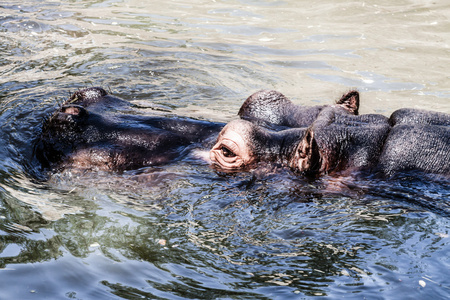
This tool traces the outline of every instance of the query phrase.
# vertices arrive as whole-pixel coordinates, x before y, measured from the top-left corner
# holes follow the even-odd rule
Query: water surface
[[[423,108],[450,113],[450,88],[448,72],[450,65],[450,6],[444,2],[418,1],[264,1],[260,0],[218,1],[8,1],[0,3],[0,150],[0,299],[299,299],[308,298],[389,299],[448,298],[450,294],[450,192],[447,179],[407,176],[393,180],[324,177],[313,182],[284,169],[271,166],[272,172],[254,170],[233,174],[220,173],[193,154],[174,164],[121,174],[64,172],[42,182],[35,176],[38,170],[32,159],[32,141],[39,132],[41,121],[73,92],[82,87],[101,86],[129,101],[143,114],[179,115],[217,122],[232,121],[245,97],[262,88],[279,90],[299,105],[329,104],[347,90],[357,88],[361,94],[361,112],[389,114],[399,107]]]

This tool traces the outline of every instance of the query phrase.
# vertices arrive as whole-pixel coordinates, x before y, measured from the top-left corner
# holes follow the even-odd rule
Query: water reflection
[[[19,223],[24,227],[14,229],[22,232],[23,238],[11,240],[3,253],[18,254],[14,246],[24,244],[17,256],[1,258],[4,265],[11,269],[17,263],[41,262],[69,257],[68,266],[75,275],[60,279],[81,297],[79,286],[90,291],[100,281],[109,292],[127,297],[131,295],[147,295],[194,297],[199,290],[204,292],[204,297],[235,296],[262,298],[262,294],[273,293],[279,296],[294,293],[306,295],[340,295],[344,291],[339,284],[351,290],[366,286],[375,281],[377,286],[393,286],[399,294],[410,287],[414,278],[419,278],[431,268],[445,273],[444,265],[436,265],[430,258],[446,250],[448,235],[439,231],[448,227],[448,220],[409,204],[372,196],[346,197],[339,194],[323,194],[323,185],[301,181],[287,173],[282,177],[274,175],[249,180],[249,174],[239,174],[216,182],[212,173],[207,177],[171,177],[168,187],[171,193],[161,194],[151,187],[140,195],[128,195],[126,203],[120,201],[121,189],[115,196],[110,185],[106,191],[102,185],[88,189],[73,188],[68,181],[64,185],[71,190],[73,204],[79,201],[87,205],[83,210],[50,223],[42,220],[39,214],[24,216]],[[89,282],[75,274],[86,271],[81,261],[92,271]],[[292,195],[300,190],[309,196],[294,200]],[[424,262],[412,269],[409,267],[411,260]],[[293,191],[290,181],[298,181]],[[18,212],[18,208],[9,207],[9,211]],[[153,197],[152,192],[160,196],[159,201]],[[35,236],[28,236],[32,230]]]

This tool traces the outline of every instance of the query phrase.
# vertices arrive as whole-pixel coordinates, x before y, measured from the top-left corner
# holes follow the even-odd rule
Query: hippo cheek
[[[238,169],[250,164],[255,160],[251,151],[248,145],[240,135],[232,130],[229,130],[224,133],[220,135],[217,142],[213,147],[210,152],[210,157],[211,161],[219,166],[224,169]]]

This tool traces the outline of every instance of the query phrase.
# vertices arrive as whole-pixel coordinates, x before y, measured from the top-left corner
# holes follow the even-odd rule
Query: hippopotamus
[[[181,158],[198,145],[206,145],[210,148],[208,143],[212,143],[225,124],[180,117],[146,116],[140,115],[132,109],[130,103],[107,93],[103,88],[91,87],[76,92],[44,122],[41,134],[38,138],[35,147],[35,155],[44,168],[56,171],[68,168],[77,168],[91,170],[119,172],[170,163]],[[256,122],[267,117],[276,115],[284,117],[270,120],[274,126],[285,127],[310,126],[314,119],[311,114],[317,114],[327,106],[308,107],[295,105],[282,94],[274,91],[260,91],[249,97],[244,103],[239,112],[241,117]],[[338,110],[342,107],[350,106],[350,100],[358,102],[359,98],[354,95],[329,106]],[[301,130],[283,131],[282,135],[292,140],[292,145],[302,137]],[[245,121],[252,126],[246,129],[254,131],[255,137],[262,130],[261,126]],[[247,142],[256,145],[261,140],[248,138]],[[288,109],[295,114],[280,114],[279,110]],[[261,148],[265,148],[269,152],[270,145],[262,143]],[[272,109],[265,105],[272,102]],[[265,109],[258,109],[262,105]]]
[[[126,101],[108,94],[103,88],[93,87],[75,92],[62,106],[45,121],[42,130],[35,147],[36,156],[44,167],[55,171],[70,167],[93,170],[108,171],[122,171],[163,164],[173,161],[183,156],[190,146],[203,142],[206,138],[219,132],[223,124],[178,117],[173,118],[158,116],[142,116],[131,110],[130,104]]]
[[[211,160],[221,168],[228,170],[242,168],[259,161],[274,161],[285,165],[302,174],[315,176],[346,171],[365,170],[389,176],[406,171],[416,171],[450,175],[450,114],[413,109],[401,109],[394,112],[389,118],[378,114],[357,115],[359,104],[357,93],[353,91],[342,97],[350,102],[343,106],[327,106],[314,110],[315,118],[307,128],[302,128],[302,124],[290,119],[292,108],[278,110],[279,115],[275,118],[268,114],[260,113],[255,108],[256,122],[252,122],[252,118],[245,120],[235,120],[226,125],[220,133],[216,143],[211,150]],[[295,127],[282,130],[274,130],[269,126],[259,126],[265,123]],[[292,106],[288,102],[287,107]]]
[[[45,122],[35,147],[36,156],[44,167],[55,171],[71,167],[92,170],[99,170],[119,172],[164,164],[180,159],[198,145],[209,145],[217,137],[216,141],[209,154],[214,165],[225,170],[237,170],[250,166],[259,161],[279,163],[305,175],[319,175],[348,170],[372,170],[388,175],[401,171],[416,170],[433,173],[450,174],[450,118],[448,114],[410,109],[402,109],[395,112],[389,118],[378,114],[359,115],[359,95],[357,91],[351,91],[343,95],[334,105],[308,106],[296,106],[280,92],[262,90],[247,98],[238,112],[240,119],[224,124],[181,117],[143,116],[134,111],[128,102],[107,93],[104,89],[93,87],[76,92],[53,114]]]
[[[345,115],[358,115],[359,105],[359,93],[353,90],[346,93],[332,105],[306,106],[295,105],[280,92],[269,90],[262,90],[248,97],[241,107],[238,114],[241,118],[228,123],[220,133],[216,143],[210,151],[211,161],[221,168],[227,170],[238,169],[262,161],[276,162],[282,164],[289,164],[292,154],[305,133],[308,126],[314,123],[316,119],[327,111],[331,111]]]

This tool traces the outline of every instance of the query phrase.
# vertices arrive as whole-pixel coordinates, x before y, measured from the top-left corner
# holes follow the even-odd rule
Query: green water
[[[278,89],[300,105],[328,104],[348,90],[356,87],[361,92],[361,113],[390,113],[400,107],[424,108],[450,113],[449,54],[449,24],[450,6],[443,2],[415,1],[350,2],[346,1],[242,1],[8,1],[0,4],[0,135],[0,299],[299,299],[324,297],[354,299],[442,299],[450,297],[450,214],[448,181],[425,178],[405,178],[394,182],[376,179],[358,180],[328,177],[311,182],[285,169],[222,174],[193,154],[178,162],[137,173],[114,174],[65,172],[45,181],[36,180],[34,172],[32,140],[38,135],[41,121],[75,90],[88,86],[102,86],[133,104],[143,114],[179,115],[218,122],[233,120],[245,97],[262,88]]]

